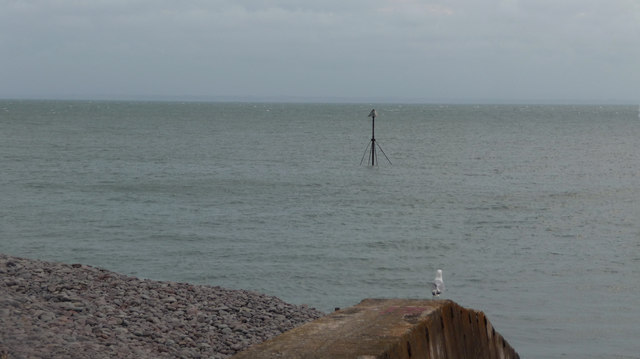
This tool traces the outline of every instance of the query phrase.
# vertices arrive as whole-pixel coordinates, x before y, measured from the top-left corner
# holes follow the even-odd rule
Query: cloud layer
[[[447,100],[521,100],[640,101],[640,77],[637,65],[640,61],[640,3],[632,0],[520,0],[450,0],[430,1],[410,0],[334,1],[314,2],[257,0],[249,1],[78,1],[0,0],[0,97],[131,96],[203,97],[226,96],[286,96]]]

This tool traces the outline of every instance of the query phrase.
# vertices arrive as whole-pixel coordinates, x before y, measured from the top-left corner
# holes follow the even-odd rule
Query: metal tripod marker
[[[389,163],[392,164],[391,162],[382,149],[380,145],[376,143],[375,136],[375,119],[377,116],[377,111],[373,108],[367,117],[372,117],[372,137],[370,143],[370,148],[368,143],[360,163],[361,166],[368,150],[370,154],[369,159],[372,167],[378,164],[376,152],[376,146],[377,146]]]

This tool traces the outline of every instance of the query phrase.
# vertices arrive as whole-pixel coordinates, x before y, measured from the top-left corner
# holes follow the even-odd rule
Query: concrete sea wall
[[[445,300],[366,299],[355,306],[340,310],[294,329],[260,344],[254,345],[247,350],[235,355],[232,359],[302,358],[399,359],[429,358],[434,359],[470,358],[511,359],[519,358],[518,354],[494,328],[483,312],[464,308],[452,301]]]

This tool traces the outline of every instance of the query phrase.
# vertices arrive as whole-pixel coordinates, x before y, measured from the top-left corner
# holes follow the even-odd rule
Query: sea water
[[[356,304],[367,297],[431,298],[428,281],[442,268],[447,289],[443,297],[483,312],[524,358],[640,358],[640,123],[636,106],[587,106],[336,104],[16,101],[0,101],[0,252],[12,255],[97,266],[138,277],[250,289],[327,311]],[[367,165],[372,128],[368,112],[376,107],[375,139],[390,161],[378,150],[378,166]]]

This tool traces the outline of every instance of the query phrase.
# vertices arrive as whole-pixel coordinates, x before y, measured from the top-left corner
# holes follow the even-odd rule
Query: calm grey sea
[[[260,291],[297,304],[305,303],[326,311],[355,304],[366,297],[430,298],[428,284],[438,268],[444,269],[445,297],[486,313],[495,326],[524,358],[640,358],[640,120],[637,106],[540,106],[268,104],[18,101],[0,101],[0,251],[12,255],[73,263],[79,262],[145,278],[191,282]],[[371,137],[371,121],[367,116],[372,107],[377,108],[376,139],[393,164],[380,157],[378,168],[359,164]]]

